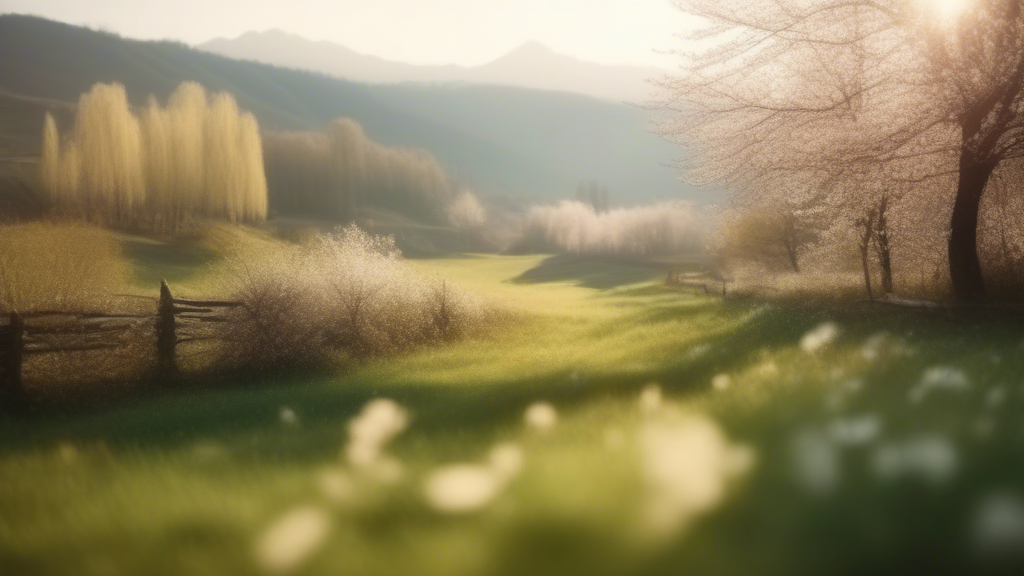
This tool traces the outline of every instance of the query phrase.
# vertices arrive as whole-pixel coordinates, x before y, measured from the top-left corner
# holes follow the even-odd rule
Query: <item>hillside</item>
[[[598,180],[610,186],[614,201],[628,205],[663,198],[706,199],[679,184],[674,170],[666,166],[680,151],[648,133],[644,110],[573,94],[494,86],[367,85],[331,78],[326,75],[228,59],[170,42],[138,41],[33,17],[0,15],[0,90],[5,103],[0,112],[0,128],[4,157],[36,155],[42,116],[46,109],[65,110],[95,82],[122,82],[134,104],[143,104],[150,93],[163,100],[181,81],[196,80],[212,91],[226,90],[234,94],[242,107],[255,113],[264,129],[319,129],[338,116],[357,118],[370,137],[386,145],[426,147],[464,181],[482,192],[535,200],[551,200],[569,195],[581,180]]]
[[[218,38],[199,45],[199,49],[225,56],[326,73],[339,78],[371,83],[400,83],[404,82],[486,84],[578,93],[615,102],[642,103],[650,98],[650,88],[646,79],[663,75],[663,70],[650,67],[604,65],[580,60],[556,53],[540,43],[530,42],[492,62],[476,67],[449,65],[414,65],[359,53],[339,44],[325,41],[314,41],[279,30],[270,30],[263,32],[248,32],[234,39]]]

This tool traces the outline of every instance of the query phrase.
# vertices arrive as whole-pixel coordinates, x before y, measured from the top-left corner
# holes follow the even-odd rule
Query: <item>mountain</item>
[[[322,73],[340,78],[359,82],[379,84],[392,84],[406,81],[421,82],[451,81],[466,70],[457,66],[421,66],[391,61],[375,56],[362,54],[338,44],[324,41],[313,41],[278,30],[263,32],[247,32],[234,39],[218,38],[196,46],[201,50],[227,57]]]
[[[391,84],[404,82],[486,84],[578,93],[616,102],[642,103],[650,99],[650,86],[646,80],[663,76],[665,71],[651,67],[615,66],[587,62],[556,53],[538,42],[531,42],[490,63],[477,67],[414,65],[362,54],[341,45],[324,41],[313,41],[278,30],[248,32],[234,39],[218,38],[200,45],[199,49],[230,57],[325,73],[340,78],[362,82]]]
[[[232,92],[241,107],[255,113],[263,130],[321,129],[333,119],[344,115],[360,121],[369,137],[385,145],[419,147],[431,151],[460,181],[486,195],[500,195],[530,202],[547,202],[570,196],[580,181],[599,180],[611,189],[613,203],[632,205],[671,197],[702,201],[707,197],[680,184],[668,164],[681,153],[679,149],[646,132],[647,114],[638,108],[569,93],[498,86],[434,85],[374,85],[342,80],[322,74],[236,60],[194,49],[180,43],[128,40],[115,35],[28,16],[0,15],[0,155],[20,163],[39,154],[43,113],[53,111],[62,130],[70,127],[75,100],[97,82],[122,82],[133,104],[143,106],[151,93],[163,102],[179,83],[192,79],[212,91]]]

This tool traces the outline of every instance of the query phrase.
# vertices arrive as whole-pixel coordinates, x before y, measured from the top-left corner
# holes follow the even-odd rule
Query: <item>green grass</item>
[[[470,256],[414,262],[515,313],[515,322],[491,333],[442,347],[366,363],[346,373],[270,376],[197,390],[165,392],[0,421],[0,562],[6,573],[70,573],[221,574],[258,572],[253,547],[268,525],[296,506],[314,506],[330,512],[330,536],[297,571],[332,574],[605,574],[890,572],[910,564],[948,571],[968,567],[1000,568],[999,560],[978,556],[970,534],[984,495],[1007,490],[1020,498],[1024,477],[1024,422],[1021,417],[1024,330],[1014,321],[980,321],[858,306],[804,306],[735,302],[663,288],[659,272],[627,266],[542,256]],[[715,419],[733,442],[749,444],[757,454],[752,471],[731,485],[721,504],[664,541],[643,537],[640,511],[645,493],[635,436],[651,418],[638,410],[637,394],[649,382],[658,382],[671,406]],[[330,502],[316,482],[323,469],[341,469],[347,422],[373,397],[391,397],[412,412],[411,426],[388,449],[405,467],[397,485],[366,481],[348,503]],[[420,483],[439,464],[482,461],[496,442],[521,443],[526,466],[504,493],[482,511],[462,516],[439,515],[424,504]],[[793,466],[794,437],[823,438],[838,423],[869,415],[881,423],[880,435],[855,446],[826,442],[840,463],[837,481],[818,492],[802,486]],[[875,474],[872,462],[883,446],[924,435],[943,438],[957,458],[951,476],[933,481],[914,473],[887,480]],[[965,391],[936,390],[918,405],[907,400],[925,371],[937,365],[962,371],[970,383]],[[529,432],[522,423],[523,409],[536,400],[549,401],[559,409],[560,423],[548,434]],[[799,348],[802,336],[827,320],[842,329],[835,342],[812,355]],[[865,340],[884,329],[892,337],[876,359],[865,358]],[[278,416],[282,406],[294,410],[300,423],[286,426]],[[711,380],[721,373],[732,377],[729,389],[714,391]],[[160,257],[142,251],[143,257],[159,274]],[[988,405],[995,388],[1005,391],[1003,403]],[[622,435],[622,448],[608,446],[607,435]]]
[[[217,261],[218,255],[212,250],[194,241],[175,239],[159,239],[134,235],[119,235],[125,257],[131,262],[134,273],[133,283],[139,287],[159,288],[159,282],[164,279],[173,284],[186,281],[195,275],[196,271]]]

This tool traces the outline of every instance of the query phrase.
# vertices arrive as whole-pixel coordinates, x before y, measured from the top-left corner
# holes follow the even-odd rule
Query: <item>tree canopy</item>
[[[699,181],[724,184],[742,195],[866,195],[909,187],[929,193],[915,195],[916,209],[945,215],[948,223],[948,265],[954,297],[961,302],[978,301],[986,296],[977,247],[979,205],[988,183],[994,173],[1010,169],[1024,152],[1024,16],[1020,0],[964,0],[935,3],[925,0],[758,0],[746,1],[678,0],[679,8],[703,24],[682,54],[684,74],[663,81],[667,96],[657,107],[663,114],[658,128],[663,135],[696,148],[686,172]]]
[[[219,93],[209,101],[201,85],[188,81],[180,85],[163,108],[151,97],[147,106],[137,113],[131,109],[123,85],[98,83],[79,99],[74,129],[61,141],[54,119],[48,114],[44,122],[41,170],[43,189],[56,209],[119,226],[174,229],[187,217],[198,215],[248,222],[263,221],[267,212],[267,193],[259,128],[252,114],[240,112],[231,94]]]

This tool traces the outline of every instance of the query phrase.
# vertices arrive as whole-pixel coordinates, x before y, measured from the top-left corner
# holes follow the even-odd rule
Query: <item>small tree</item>
[[[468,190],[463,190],[450,205],[447,210],[450,223],[458,229],[465,231],[472,231],[482,226],[486,220],[486,211],[475,195]]]
[[[874,231],[875,248],[881,271],[882,294],[890,294],[893,290],[893,279],[891,249],[888,214],[889,196],[884,194],[878,205]]]
[[[869,300],[874,300],[874,295],[872,287],[869,260],[870,249],[875,238],[877,210],[872,207],[860,218],[856,220],[855,224],[861,231],[859,238],[859,247],[866,290]]]
[[[797,210],[785,207],[779,208],[749,207],[727,215],[723,223],[722,240],[724,257],[745,260],[758,261],[770,266],[783,262],[795,273],[801,272],[800,257],[806,247],[817,240],[818,234],[811,218]]]

